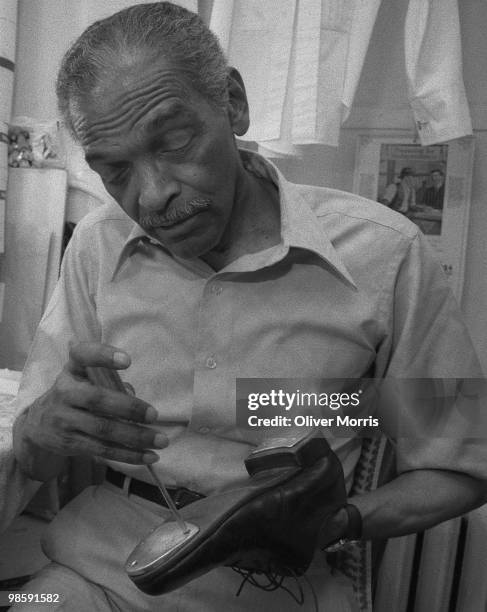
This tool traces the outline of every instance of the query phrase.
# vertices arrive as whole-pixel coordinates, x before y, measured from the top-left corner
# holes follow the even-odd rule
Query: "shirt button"
[[[199,430],[200,433],[205,434],[209,433],[209,431],[210,431],[208,427],[202,426],[204,427],[200,427]]]
[[[216,368],[216,366],[217,364],[215,358],[211,356],[206,359],[206,367],[212,369]]]

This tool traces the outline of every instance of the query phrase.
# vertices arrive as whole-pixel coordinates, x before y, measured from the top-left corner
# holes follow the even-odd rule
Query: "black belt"
[[[129,479],[128,494],[133,494],[166,507],[168,506],[161,493],[158,487],[128,476],[107,466],[105,477],[107,481],[116,486],[123,489],[126,477]],[[167,490],[175,505],[179,509],[206,496],[183,487],[166,487]]]

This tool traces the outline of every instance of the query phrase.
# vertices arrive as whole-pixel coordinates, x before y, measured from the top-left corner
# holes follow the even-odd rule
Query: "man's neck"
[[[279,194],[277,188],[270,182],[264,179],[260,179],[249,173],[245,172],[245,177],[240,186],[230,221],[218,246],[200,258],[215,270],[220,270],[242,256],[264,250],[280,243],[280,217]]]

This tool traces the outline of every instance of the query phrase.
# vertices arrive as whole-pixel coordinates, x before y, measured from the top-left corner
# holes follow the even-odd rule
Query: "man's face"
[[[432,176],[432,180],[434,187],[438,189],[439,188],[443,185],[443,175],[439,172],[434,172],[430,175]]]
[[[149,62],[144,60],[132,66],[115,69],[112,77],[104,82],[80,108],[82,120],[77,127],[88,163],[101,177],[107,190],[129,216],[176,255],[186,258],[203,255],[217,246],[221,241],[231,216],[237,185],[242,168],[233,135],[232,116],[224,110],[216,109],[192,88],[183,72],[166,61]]]
[[[415,179],[413,175],[409,174],[408,174],[404,176],[402,180],[409,188],[413,188],[415,183]]]

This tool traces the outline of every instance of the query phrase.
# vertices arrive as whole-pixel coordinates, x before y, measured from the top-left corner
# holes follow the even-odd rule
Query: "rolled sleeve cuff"
[[[396,465],[398,474],[414,470],[433,469],[446,470],[465,474],[487,483],[487,453],[485,439],[472,439],[454,440],[442,438],[418,439],[405,439],[396,440]]]
[[[410,99],[410,103],[413,113],[421,144],[424,146],[472,135],[472,127],[468,104],[463,84],[455,83],[424,95],[415,97]]]

